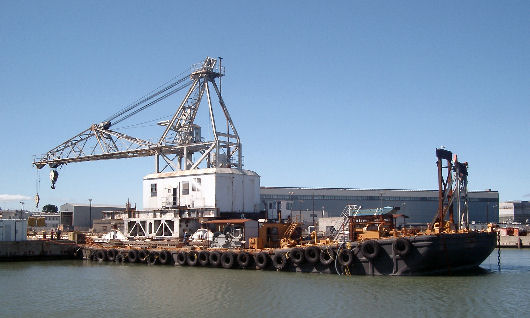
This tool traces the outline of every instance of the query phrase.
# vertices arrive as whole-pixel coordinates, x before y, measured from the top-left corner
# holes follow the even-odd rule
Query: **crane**
[[[90,127],[52,149],[40,157],[34,159],[33,165],[39,170],[48,165],[51,169],[50,176],[53,190],[58,177],[57,168],[68,163],[101,160],[154,156],[156,173],[169,169],[173,171],[198,169],[199,165],[218,168],[222,167],[242,169],[242,156],[241,141],[222,97],[221,92],[216,80],[224,76],[224,69],[215,58],[206,57],[202,63],[194,64],[185,75],[170,81],[102,121],[91,125]],[[158,126],[165,127],[157,142],[131,136],[114,129],[116,125],[184,89],[189,88],[171,119],[158,122]],[[201,127],[194,123],[200,104],[206,94],[209,113],[209,121],[213,136],[212,140],[205,140],[201,135]],[[218,103],[227,124],[227,129],[223,132],[218,131],[214,114],[213,94],[210,85],[218,99]],[[163,158],[164,165],[160,166],[160,158]]]

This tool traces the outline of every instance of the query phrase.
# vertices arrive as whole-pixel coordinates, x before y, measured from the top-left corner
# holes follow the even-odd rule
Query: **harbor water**
[[[481,265],[485,272],[456,276],[396,277],[340,276],[325,274],[312,274],[246,270],[231,270],[208,268],[105,263],[78,260],[29,262],[0,262],[0,317],[237,317],[367,317],[525,317],[530,311],[530,305],[527,294],[530,287],[530,249],[501,249],[501,272],[497,266],[497,250]]]

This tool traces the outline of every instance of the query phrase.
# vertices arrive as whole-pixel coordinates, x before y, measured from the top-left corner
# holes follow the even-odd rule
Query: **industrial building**
[[[320,217],[336,217],[340,216],[345,206],[351,204],[360,206],[364,209],[379,208],[388,206],[400,208],[401,213],[407,216],[406,223],[424,224],[431,222],[438,208],[438,190],[409,190],[387,189],[358,189],[336,188],[307,188],[285,187],[261,187],[261,194],[262,208],[267,211],[267,217],[271,219],[277,219],[278,209],[281,211],[282,219],[286,219],[290,217],[301,217],[305,223],[316,220]],[[469,222],[482,223],[499,222],[499,195],[497,191],[486,190],[469,192]]]
[[[60,228],[63,230],[88,230],[92,227],[94,220],[103,218],[103,211],[114,210],[120,211],[125,209],[124,207],[108,205],[77,204],[71,203],[65,203],[59,207],[60,219]]]
[[[37,213],[32,213],[30,217],[28,217],[28,224],[33,230],[50,229],[58,229],[60,222],[60,212],[35,212]]]
[[[23,219],[0,219],[0,241],[23,241],[27,240],[27,220]]]
[[[530,201],[507,201],[500,203],[499,214],[499,221],[503,223],[512,223],[512,222],[528,224],[530,221]]]
[[[27,219],[29,212],[24,210],[0,210],[0,219]]]

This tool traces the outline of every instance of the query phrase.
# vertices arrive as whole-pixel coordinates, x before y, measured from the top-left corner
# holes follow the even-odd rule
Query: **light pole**
[[[92,226],[91,210],[91,204],[92,200],[91,198],[87,199],[89,200],[89,232]]]
[[[313,226],[315,226],[315,213],[314,198],[314,193],[313,191],[312,198],[312,212]]]
[[[290,191],[289,193],[288,191],[289,197],[289,199],[291,206],[290,212],[291,222],[294,222],[294,217],[293,219],[292,213],[294,206],[293,196],[294,192]]]
[[[405,219],[406,221],[405,211],[406,207],[406,203],[404,202],[402,202],[402,205],[403,209],[401,214],[403,215],[403,227],[406,227],[406,223],[405,225],[406,222]]]
[[[22,208],[19,218],[21,219],[23,218],[24,210],[24,201],[20,201],[21,206],[22,204]]]

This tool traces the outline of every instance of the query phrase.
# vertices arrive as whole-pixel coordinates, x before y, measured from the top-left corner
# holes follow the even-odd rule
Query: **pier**
[[[73,241],[63,240],[45,240],[6,241],[0,242],[0,261],[34,260],[65,259],[71,259],[75,258],[75,253],[79,248],[77,244]]]
[[[501,234],[500,239],[500,247],[507,248],[529,248],[530,246],[530,236],[502,236]]]

